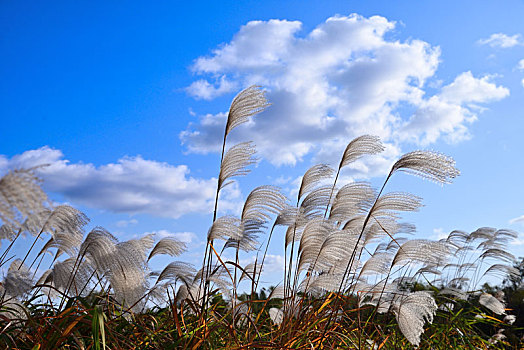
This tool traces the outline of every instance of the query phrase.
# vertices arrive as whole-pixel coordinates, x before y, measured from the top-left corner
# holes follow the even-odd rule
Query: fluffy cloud
[[[524,59],[522,59],[518,62],[517,66],[517,70],[518,69],[522,71],[524,71]]]
[[[477,40],[480,45],[488,45],[494,48],[510,48],[518,45],[522,45],[521,39],[521,35],[517,34],[510,36],[503,33],[493,33],[489,38]]]
[[[176,218],[189,213],[208,213],[212,211],[217,179],[198,179],[190,176],[188,167],[184,165],[175,166],[170,164],[143,159],[141,156],[121,158],[118,162],[99,166],[81,163],[70,163],[60,150],[45,147],[35,150],[31,150],[15,156],[0,163],[0,174],[10,168],[27,168],[43,164],[49,165],[38,170],[39,174],[44,180],[44,189],[62,195],[73,203],[113,212],[133,214],[145,213],[157,216]],[[241,196],[237,186],[233,185],[225,189],[219,206],[224,210],[237,208],[236,200]]]
[[[395,23],[379,16],[367,18],[356,15],[331,17],[308,33],[301,35],[301,22],[284,20],[252,21],[243,26],[230,42],[222,45],[209,56],[197,58],[191,69],[202,77],[196,82],[204,87],[204,80],[213,88],[219,79],[238,86],[257,84],[264,86],[273,105],[261,115],[231,134],[232,141],[253,140],[263,156],[275,165],[288,164],[292,165],[310,155],[325,162],[334,162],[350,139],[363,134],[379,135],[387,144],[388,153],[379,158],[359,164],[360,173],[368,175],[382,172],[400,152],[402,142],[432,143],[444,136],[448,141],[458,141],[469,137],[467,125],[477,119],[478,104],[494,101],[507,96],[508,90],[493,83],[491,77],[475,78],[471,72],[462,73],[452,82],[431,95],[426,91],[428,85],[435,89],[435,73],[439,63],[440,49],[420,40],[397,41],[387,34],[395,28]],[[204,115],[179,135],[189,151],[199,153],[219,151],[226,114]],[[198,99],[207,96],[201,92],[192,92],[192,84],[187,91]],[[219,83],[208,96],[218,96],[221,84]]]
[[[227,81],[223,75],[215,84],[211,84],[206,80],[201,79],[194,82],[188,87],[185,89],[188,93],[198,99],[210,100],[225,93],[230,92],[237,88],[237,84],[234,82]]]
[[[418,108],[405,126],[399,130],[402,139],[415,141],[421,144],[426,145],[434,143],[443,133],[449,142],[457,142],[470,137],[467,125],[477,120],[477,115],[474,111],[478,109],[478,104],[499,100],[509,95],[509,90],[501,86],[497,86],[490,81],[491,77],[487,76],[480,78],[475,78],[471,72],[465,72],[456,77],[452,83],[443,87],[440,93],[420,102]]]

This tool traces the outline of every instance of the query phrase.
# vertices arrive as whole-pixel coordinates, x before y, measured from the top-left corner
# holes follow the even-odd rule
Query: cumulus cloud
[[[494,48],[510,48],[518,45],[522,45],[521,36],[520,34],[517,34],[510,36],[503,33],[494,33],[487,38],[478,40],[479,45],[488,45]]]
[[[401,138],[407,140],[414,140],[420,144],[427,145],[435,142],[443,134],[448,141],[453,143],[470,138],[470,134],[467,125],[477,120],[478,104],[499,100],[509,95],[509,89],[496,85],[491,81],[492,77],[486,76],[477,79],[468,71],[457,76],[453,82],[443,87],[440,93],[420,102],[418,108],[405,126],[400,129]]]
[[[308,33],[301,32],[301,22],[284,20],[252,21],[243,26],[230,42],[223,44],[208,56],[196,58],[192,69],[200,80],[215,86],[217,77],[241,87],[256,84],[264,86],[272,106],[251,122],[236,129],[231,135],[232,141],[253,140],[263,157],[276,165],[293,165],[310,155],[324,162],[335,162],[351,138],[365,134],[379,135],[387,144],[387,154],[360,162],[354,171],[365,175],[383,172],[400,153],[403,141],[426,145],[443,137],[451,143],[469,138],[468,125],[477,119],[478,104],[492,102],[507,96],[508,90],[495,84],[492,77],[474,77],[471,72],[462,73],[450,84],[442,86],[435,75],[440,59],[440,48],[419,40],[396,41],[391,33],[396,23],[379,16],[366,18],[355,14],[349,16],[336,16],[329,18]],[[202,115],[179,135],[189,152],[204,153],[219,151],[226,113]],[[437,92],[430,95],[427,91],[428,85]],[[213,89],[213,95],[218,97],[218,89]]]
[[[216,97],[221,95],[232,91],[237,88],[237,84],[234,82],[227,81],[223,75],[215,84],[211,84],[206,80],[201,79],[194,82],[188,87],[187,86],[186,90],[189,94],[198,99],[210,100]]]
[[[42,164],[49,165],[39,169],[38,173],[44,179],[44,188],[49,191],[60,194],[73,203],[113,212],[133,214],[144,213],[158,216],[176,218],[189,213],[208,213],[212,211],[217,179],[201,179],[190,176],[190,169],[184,165],[176,165],[144,159],[140,156],[123,158],[114,163],[97,166],[90,164],[69,162],[60,150],[44,147],[34,150],[30,150],[6,160],[0,168],[0,174],[10,168],[27,168]],[[239,188],[235,185],[225,188],[220,204],[221,210],[236,209],[240,195]]]

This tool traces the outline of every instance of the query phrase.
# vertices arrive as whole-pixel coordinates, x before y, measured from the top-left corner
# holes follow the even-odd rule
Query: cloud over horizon
[[[185,165],[171,165],[167,163],[143,159],[141,156],[123,158],[114,163],[97,166],[87,163],[70,163],[61,151],[46,146],[35,150],[30,150],[10,158],[0,155],[0,174],[15,168],[28,168],[44,164],[50,164],[37,170],[44,181],[44,189],[62,195],[73,203],[118,213],[138,214],[143,213],[155,216],[175,218],[191,213],[212,213],[217,179],[200,179],[190,176],[190,169]],[[220,205],[221,210],[235,209],[238,205],[237,201],[240,197],[240,189],[234,184],[225,188],[222,194]],[[133,222],[121,223],[125,225]]]
[[[386,142],[389,152],[371,163],[364,163],[362,176],[368,176],[385,171],[385,165],[400,154],[403,144],[410,143],[426,146],[442,138],[449,143],[469,139],[468,125],[477,120],[481,104],[497,101],[509,95],[509,90],[494,83],[491,76],[476,77],[469,71],[461,73],[450,83],[438,89],[428,87],[428,82],[434,82],[440,59],[440,48],[420,40],[412,39],[401,41],[394,39],[395,22],[379,16],[367,18],[354,14],[347,16],[332,16],[308,33],[302,33],[302,22],[284,20],[252,21],[241,27],[230,42],[221,45],[208,56],[195,59],[192,70],[201,77],[185,90],[196,99],[212,99],[230,91],[231,87],[258,84],[267,89],[268,98],[274,105],[250,123],[235,130],[231,140],[253,140],[262,156],[275,165],[293,165],[310,155],[325,162],[333,162],[352,138],[365,134],[378,135]],[[189,152],[202,153],[215,152],[219,150],[226,113],[206,114],[179,134],[180,138]]]

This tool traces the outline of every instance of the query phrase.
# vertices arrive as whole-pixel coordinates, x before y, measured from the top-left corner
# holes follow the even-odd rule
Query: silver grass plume
[[[262,232],[262,229],[266,227],[256,220],[255,222],[247,222],[242,225],[242,234],[240,238],[229,238],[224,245],[223,249],[231,248],[241,250],[247,252],[255,250],[259,247],[258,233]]]
[[[301,184],[299,189],[298,196],[299,200],[304,195],[314,189],[318,184],[322,180],[332,177],[334,170],[329,166],[325,164],[319,164],[313,166],[306,171],[302,178]]]
[[[233,247],[247,251],[257,249],[258,245],[258,235],[261,234],[266,227],[265,224],[274,214],[279,214],[286,206],[286,197],[281,193],[279,188],[274,186],[260,186],[251,191],[244,204],[241,216],[241,225],[242,233],[240,238],[230,238],[226,244],[226,247]]]
[[[309,287],[306,283],[307,289],[302,292],[312,293],[311,294],[319,296],[324,292],[333,292],[337,291],[339,287],[342,282],[343,276],[343,271],[337,273],[325,273],[312,278],[313,280],[309,283]],[[346,285],[343,286],[343,289],[348,288],[347,282],[349,281],[345,281]],[[304,281],[299,288],[300,290],[304,284]]]
[[[284,316],[284,312],[280,309],[276,308],[270,308],[269,311],[269,315],[271,320],[275,325],[280,326],[283,321]]]
[[[55,207],[49,217],[41,231],[50,232],[52,236],[57,233],[65,233],[77,238],[83,236],[84,232],[83,228],[89,221],[86,215],[80,211],[68,205],[60,205]]]
[[[239,280],[239,282],[247,278],[251,280],[254,280],[256,275],[258,275],[262,273],[263,267],[261,264],[257,265],[254,263],[250,263],[243,268],[242,274]]]
[[[393,306],[393,311],[395,314],[400,329],[402,333],[410,343],[416,346],[420,345],[420,337],[424,330],[424,326],[425,322],[432,323],[437,309],[437,306],[432,296],[427,291],[419,291],[410,294]]]
[[[265,185],[267,186],[260,186],[254,189],[248,196],[245,201],[241,216],[241,220],[244,222],[250,220],[264,222],[270,219],[272,214],[279,214],[285,207],[287,198],[283,195],[278,187]]]
[[[364,264],[360,272],[360,277],[369,274],[386,274],[390,271],[391,263],[393,258],[392,254],[385,252],[375,252]]]
[[[165,237],[158,242],[151,251],[148,257],[148,261],[156,255],[169,255],[173,257],[178,256],[184,252],[188,246],[183,242],[173,237]]]
[[[297,207],[293,207],[288,205],[286,205],[284,209],[279,213],[275,221],[274,226],[291,226],[296,223],[299,209]]]
[[[2,306],[0,310],[0,315],[4,320],[4,321],[8,320],[10,322],[7,324],[15,324],[21,323],[22,320],[27,320],[30,312],[21,302],[17,300],[13,297],[7,294],[5,294],[2,302]]]
[[[247,122],[250,117],[261,112],[271,105],[267,100],[265,96],[265,92],[261,90],[259,86],[253,85],[240,92],[233,100],[229,110],[225,132],[225,136],[227,136],[231,130],[240,125]]]
[[[151,234],[140,239],[130,240],[116,244],[116,250],[114,256],[110,257],[108,275],[111,286],[115,293],[115,298],[118,302],[127,307],[132,306],[134,311],[140,310],[145,302],[144,296],[148,288],[147,281],[147,273],[148,268],[147,263],[148,251],[153,247],[154,241]]]
[[[510,253],[505,250],[496,248],[492,248],[483,252],[480,256],[481,260],[482,259],[490,258],[504,261],[512,263],[515,259],[514,255]]]
[[[27,293],[33,286],[33,282],[30,270],[20,259],[16,259],[11,263],[6,275],[3,280],[1,285],[2,289],[2,295],[5,291],[5,293],[13,297],[20,297]]]
[[[80,264],[76,257],[72,257],[61,261],[57,261],[54,263],[50,273],[42,283],[49,284],[51,281],[53,286],[62,291],[67,293],[71,296],[78,296],[76,295],[87,293],[87,289],[85,288],[89,282],[89,280],[93,275],[95,271],[94,268],[90,262],[84,259]]]
[[[251,142],[243,142],[231,147],[225,154],[221,164],[218,182],[218,187],[220,190],[232,182],[231,178],[234,177],[247,175],[250,171],[247,167],[258,162],[255,156],[256,152],[255,145]]]
[[[189,284],[191,280],[193,280],[196,274],[196,270],[192,266],[191,264],[183,262],[175,261],[167,265],[160,273],[157,279],[157,283],[161,282],[165,280],[169,280],[172,282],[176,282],[178,279],[184,283]]]
[[[448,238],[447,236],[446,241],[459,245],[463,245],[467,242],[469,237],[469,233],[459,230],[453,230],[453,231],[449,233]]]
[[[368,244],[384,237],[391,237],[401,233],[411,234],[417,231],[414,225],[403,223],[398,223],[394,218],[388,217],[373,217],[371,224],[368,224],[364,230],[364,245]]]
[[[35,168],[30,169],[19,169],[10,171],[0,179],[0,221],[5,225],[13,227],[17,230],[21,227],[26,218],[44,211],[50,204],[46,194],[41,187],[41,181],[34,173]]]
[[[354,231],[348,230],[342,230],[340,231],[331,232],[322,245],[318,259],[315,265],[315,270],[320,271],[324,271],[329,270],[333,273],[341,273],[345,271],[347,266],[352,258],[352,252],[362,249],[362,242],[358,242],[358,236]],[[352,265],[350,270],[348,267],[347,273],[355,273],[361,262],[354,256]]]
[[[336,194],[330,213],[329,218],[332,220],[340,222],[344,221],[358,214],[367,213],[371,207],[376,196],[375,192],[368,182],[355,182],[343,186]]]
[[[478,239],[489,240],[493,238],[495,233],[496,233],[496,229],[491,227],[482,227],[470,233],[468,240],[469,241],[477,240]]]
[[[493,264],[485,271],[483,275],[493,275],[502,277],[506,277],[507,276],[510,280],[519,278],[521,273],[518,269],[512,266],[503,264]]]
[[[285,297],[284,294],[284,287],[281,285],[279,285],[272,289],[272,290],[269,296],[268,295],[268,300],[273,299],[282,299]]]
[[[495,297],[492,295],[488,293],[483,293],[479,298],[479,303],[487,308],[496,314],[499,315],[505,314],[505,305]]]
[[[442,272],[437,265],[426,265],[419,269],[415,274],[416,275],[422,275],[420,274],[428,275],[426,274],[441,275],[442,273]]]
[[[109,268],[113,264],[116,250],[117,239],[106,230],[100,227],[95,227],[86,237],[80,248],[79,255],[82,259],[85,255],[90,256],[95,267],[103,275]]]
[[[323,185],[325,186],[320,186],[310,191],[301,202],[296,224],[300,226],[304,225],[308,221],[314,218],[320,218],[324,217],[325,208],[330,203],[331,197],[331,192],[332,186],[328,185]]]
[[[53,247],[58,249],[57,256],[62,252],[67,253],[70,257],[76,255],[82,242],[84,231],[84,227],[89,221],[86,215],[80,211],[68,205],[61,205],[54,208],[46,221],[42,230],[51,234],[51,238],[44,248],[48,249]],[[38,255],[40,255],[46,250],[42,249]]]
[[[241,223],[240,219],[236,218],[232,216],[224,216],[217,219],[212,225],[208,232],[207,239],[208,241],[212,241],[218,239],[227,240],[231,238],[239,241],[242,237],[242,230]]]
[[[321,218],[317,218],[312,220],[305,226],[300,239],[299,249],[298,253],[299,257],[298,268],[298,272],[305,268],[305,264],[312,266],[316,261],[322,247],[329,234],[333,229],[332,224]]]
[[[380,137],[369,135],[363,135],[352,140],[347,146],[345,150],[340,164],[340,168],[341,168],[357,160],[364,155],[369,154],[376,154],[384,151],[384,147],[380,141]]]
[[[285,238],[285,247],[287,248],[288,245],[292,243],[301,239],[302,231],[304,227],[302,226],[295,225],[291,225],[286,229]],[[308,222],[304,220],[306,224]]]
[[[457,177],[460,173],[455,167],[455,161],[451,158],[438,152],[428,151],[413,151],[402,156],[392,167],[391,174],[397,171],[401,171],[421,177],[434,182],[443,184],[450,183],[453,178]]]
[[[468,293],[465,291],[461,289],[449,287],[446,287],[439,292],[440,295],[448,295],[457,299],[462,300],[467,300],[468,298]]]
[[[404,192],[392,192],[383,195],[377,199],[377,200],[371,211],[371,215],[375,217],[382,216],[388,216],[393,218],[397,218],[397,214],[394,212],[400,211],[413,212],[418,211],[421,206],[421,198],[410,193]]]
[[[506,323],[510,325],[512,325],[516,320],[516,316],[514,315],[506,315],[503,320]]]
[[[402,244],[393,260],[392,265],[395,265],[402,261],[408,260],[410,262],[420,262],[420,263],[437,265],[442,263],[452,252],[449,244],[441,241],[433,241],[421,239],[413,239]]]

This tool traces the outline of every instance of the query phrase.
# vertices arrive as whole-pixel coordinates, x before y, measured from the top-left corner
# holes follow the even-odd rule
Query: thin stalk
[[[201,316],[206,312],[205,308],[207,293],[209,286],[208,279],[212,262],[212,254],[210,250],[208,251],[210,245],[212,246],[214,242],[208,240],[204,257],[202,270],[204,274],[204,269],[205,267],[205,276],[203,275],[201,282],[200,287],[202,290],[202,282],[204,287],[202,299]],[[215,197],[213,216],[212,224],[216,221],[217,213],[218,200],[220,189],[220,170],[219,175],[217,181],[217,187]],[[226,125],[223,140],[221,154],[220,165],[219,169],[221,170],[225,151],[226,140],[227,136],[227,122]],[[206,255],[208,252],[208,258],[206,263]]]
[[[393,168],[388,175],[381,188],[375,200],[373,205],[369,211],[364,221],[363,226],[356,243],[355,248],[352,253],[349,260],[344,273],[340,284],[336,294],[338,295],[341,291],[342,287],[343,286],[347,275],[353,265],[355,259],[357,248],[359,244],[365,230],[366,226],[377,203],[387,183],[391,177],[393,173]],[[333,316],[333,312],[331,312],[321,337],[321,342],[324,337],[328,328],[328,327],[331,322]],[[338,307],[338,304],[336,300],[334,305]]]

